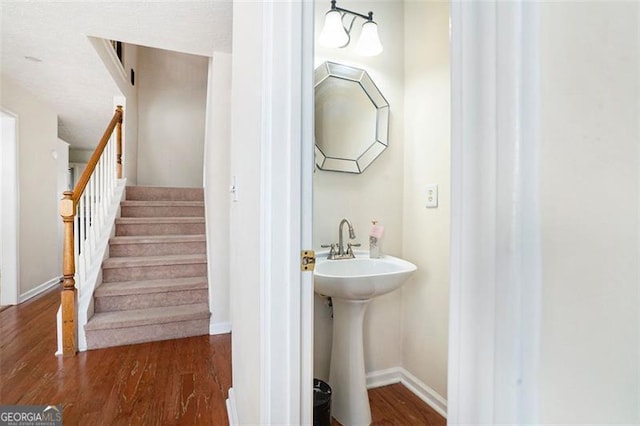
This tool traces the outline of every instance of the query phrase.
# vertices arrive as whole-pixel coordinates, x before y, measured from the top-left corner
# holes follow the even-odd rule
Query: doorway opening
[[[383,260],[391,256],[411,262],[418,268],[398,290],[372,298],[367,305],[363,321],[364,368],[374,422],[409,422],[409,418],[433,417],[436,424],[444,424],[447,411],[451,178],[451,152],[450,6],[448,2],[367,2],[354,9],[360,13],[373,11],[384,50],[378,56],[361,56],[357,49],[363,26],[362,19],[350,27],[351,19],[345,18],[352,42],[343,48],[327,47],[321,39],[330,1],[316,0],[315,5],[315,135],[317,168],[313,178],[313,242],[318,254],[318,269],[334,245],[336,251],[350,250],[347,245],[352,242],[357,256],[370,257],[370,236],[378,233],[378,246]],[[340,409],[340,395],[347,393],[333,369],[340,345],[333,330],[339,330],[341,303],[316,294],[314,301],[314,376],[333,385],[334,415],[339,422],[350,423],[349,416],[363,414]],[[424,411],[392,412],[384,405],[398,396],[412,398]],[[346,225],[340,237],[338,230],[344,218],[356,237],[348,237]],[[339,2],[338,7],[350,8],[348,4]],[[395,419],[375,416],[404,416]],[[353,423],[366,423],[367,418]]]
[[[14,305],[18,303],[18,288],[19,284],[18,267],[18,200],[17,155],[18,121],[17,116],[5,111],[0,111],[1,132],[0,157],[0,196],[2,200],[2,207],[0,211],[0,306]]]

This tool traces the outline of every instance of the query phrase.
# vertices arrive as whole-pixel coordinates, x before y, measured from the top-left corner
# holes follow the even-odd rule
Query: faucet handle
[[[347,246],[347,252],[346,254],[353,258],[354,256],[355,258],[352,247],[360,247],[361,245],[360,243],[356,243],[352,244],[353,243],[348,243]]]
[[[331,260],[332,258],[333,260],[336,254],[336,244],[331,244],[329,245],[321,245],[321,248],[329,248],[330,246],[330,250],[327,258]]]

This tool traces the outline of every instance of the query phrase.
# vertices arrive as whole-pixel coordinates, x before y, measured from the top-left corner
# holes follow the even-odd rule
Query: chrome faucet
[[[345,223],[348,227],[349,239],[354,239],[356,238],[354,230],[352,224],[344,217],[339,224],[339,241],[337,245],[333,244],[329,245],[322,245],[321,247],[325,248],[330,247],[330,250],[328,255],[328,259],[338,260],[341,259],[349,259],[356,258],[351,247],[359,247],[361,244],[356,244],[348,243],[346,249],[344,245],[343,230]]]

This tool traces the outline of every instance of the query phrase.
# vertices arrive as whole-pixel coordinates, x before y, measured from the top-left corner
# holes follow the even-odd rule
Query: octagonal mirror
[[[324,170],[354,173],[361,173],[388,147],[389,117],[389,104],[365,70],[331,62],[325,62],[315,70],[315,145],[316,164],[319,169]]]

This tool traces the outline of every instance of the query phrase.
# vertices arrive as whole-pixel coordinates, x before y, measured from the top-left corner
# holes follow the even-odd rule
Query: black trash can
[[[332,392],[330,386],[325,382],[318,379],[314,379],[314,387],[313,426],[331,426],[331,396]]]

